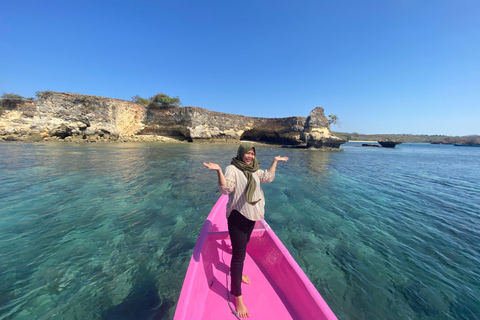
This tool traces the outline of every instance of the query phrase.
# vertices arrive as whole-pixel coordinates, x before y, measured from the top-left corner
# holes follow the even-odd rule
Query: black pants
[[[241,288],[242,276],[247,244],[249,241],[256,221],[252,221],[243,216],[240,212],[233,210],[229,216],[228,221],[228,228],[232,246],[231,273],[231,294],[236,297],[242,295]]]

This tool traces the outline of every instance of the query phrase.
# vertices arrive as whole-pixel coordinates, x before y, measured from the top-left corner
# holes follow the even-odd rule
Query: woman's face
[[[245,154],[243,158],[243,162],[248,163],[246,164],[251,164],[253,160],[255,157],[255,152],[253,147],[252,149],[248,150]]]

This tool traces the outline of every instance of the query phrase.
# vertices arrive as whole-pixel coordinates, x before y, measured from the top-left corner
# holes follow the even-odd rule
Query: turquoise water
[[[172,319],[185,272],[199,232],[209,211],[217,199],[215,174],[202,166],[203,161],[214,161],[225,167],[236,152],[236,145],[158,144],[36,144],[0,143],[0,319]],[[342,145],[344,152],[329,152],[259,147],[257,153],[263,168],[267,168],[275,154],[289,156],[291,161],[279,164],[275,182],[263,186],[267,202],[267,220],[315,285],[339,319],[480,319],[480,148],[474,148],[421,144],[403,144],[394,149],[364,148],[354,144]]]

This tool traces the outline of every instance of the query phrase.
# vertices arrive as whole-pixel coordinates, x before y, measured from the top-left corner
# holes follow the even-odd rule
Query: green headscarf
[[[255,157],[250,164],[245,163],[243,160],[244,155],[252,148],[255,150],[253,143],[249,142],[243,142],[239,147],[237,152],[237,156],[234,158],[232,158],[231,164],[236,167],[244,173],[248,181],[246,191],[246,198],[247,202],[253,205],[259,200],[253,202],[253,195],[255,191],[256,187],[256,182],[252,174],[259,169],[260,164]]]

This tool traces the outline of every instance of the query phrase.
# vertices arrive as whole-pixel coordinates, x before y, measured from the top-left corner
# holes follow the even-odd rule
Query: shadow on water
[[[162,300],[158,294],[158,290],[154,284],[154,279],[144,279],[143,281],[139,282],[124,300],[123,302],[104,311],[101,316],[101,320],[133,319],[137,320],[144,319],[169,319],[169,310],[174,307],[176,302],[171,299],[164,299]]]

